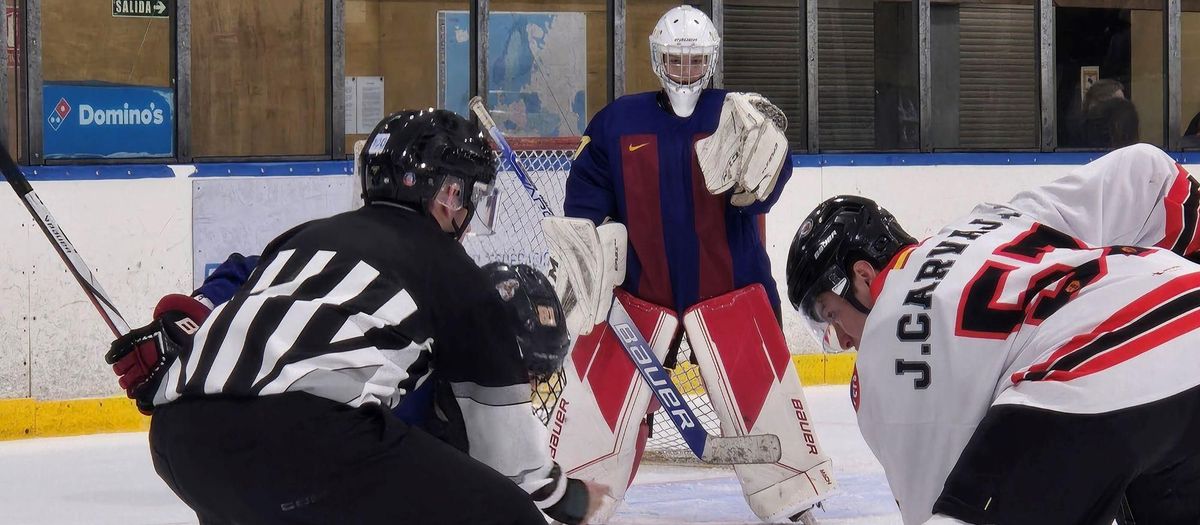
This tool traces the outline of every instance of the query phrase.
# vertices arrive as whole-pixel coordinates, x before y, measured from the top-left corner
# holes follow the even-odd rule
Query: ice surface
[[[0,523],[19,525],[119,524],[124,525],[195,524],[195,517],[156,476],[150,461],[145,433],[134,433],[0,442]],[[805,388],[820,441],[834,460],[833,468],[841,489],[816,514],[819,522],[826,525],[900,524],[900,519],[880,468],[858,433],[845,385]],[[687,523],[733,525],[760,523],[747,507],[732,469],[651,464],[642,467],[612,525],[662,525]]]

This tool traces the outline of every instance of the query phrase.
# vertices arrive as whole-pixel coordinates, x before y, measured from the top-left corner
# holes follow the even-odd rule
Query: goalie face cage
[[[495,223],[495,233],[487,236],[466,235],[463,242],[467,252],[481,265],[494,261],[528,264],[546,273],[549,266],[548,249],[540,223],[542,216],[513,171],[501,157],[496,182],[500,195]],[[554,214],[561,215],[567,177],[570,171],[571,159],[579,143],[579,137],[531,138],[509,137],[508,141],[528,174],[548,202]],[[707,431],[715,435],[720,435],[719,422],[703,386],[698,367],[690,363],[691,351],[685,337],[681,344],[672,377],[680,391],[684,395]],[[664,412],[660,410],[654,414],[651,434],[646,447],[647,458],[698,462]],[[532,399],[533,410],[546,425],[563,386],[564,375],[558,373],[535,385]]]

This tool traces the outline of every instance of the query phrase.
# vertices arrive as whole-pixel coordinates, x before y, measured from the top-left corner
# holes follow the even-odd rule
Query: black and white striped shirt
[[[156,405],[184,398],[265,396],[290,392],[303,392],[355,407],[372,403],[394,408],[402,396],[433,368],[450,385],[462,415],[470,454],[511,478],[529,491],[547,495],[537,504],[544,509],[559,499],[566,480],[551,473],[546,431],[531,410],[527,374],[513,330],[493,285],[460,245],[428,219],[404,208],[375,205],[298,226],[270,242],[253,274],[231,300],[217,307],[196,334],[193,349],[170,367]]]

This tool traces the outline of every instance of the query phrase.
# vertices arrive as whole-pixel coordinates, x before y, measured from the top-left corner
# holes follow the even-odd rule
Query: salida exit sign
[[[167,0],[113,0],[113,8],[112,15],[115,17],[140,17],[163,18],[169,17],[169,12]]]

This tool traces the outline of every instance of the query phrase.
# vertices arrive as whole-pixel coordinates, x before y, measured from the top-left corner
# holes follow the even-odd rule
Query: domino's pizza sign
[[[48,83],[44,85],[43,93],[45,122],[43,133],[45,158],[51,159],[174,157],[174,95],[172,90],[148,87],[100,84]]]

